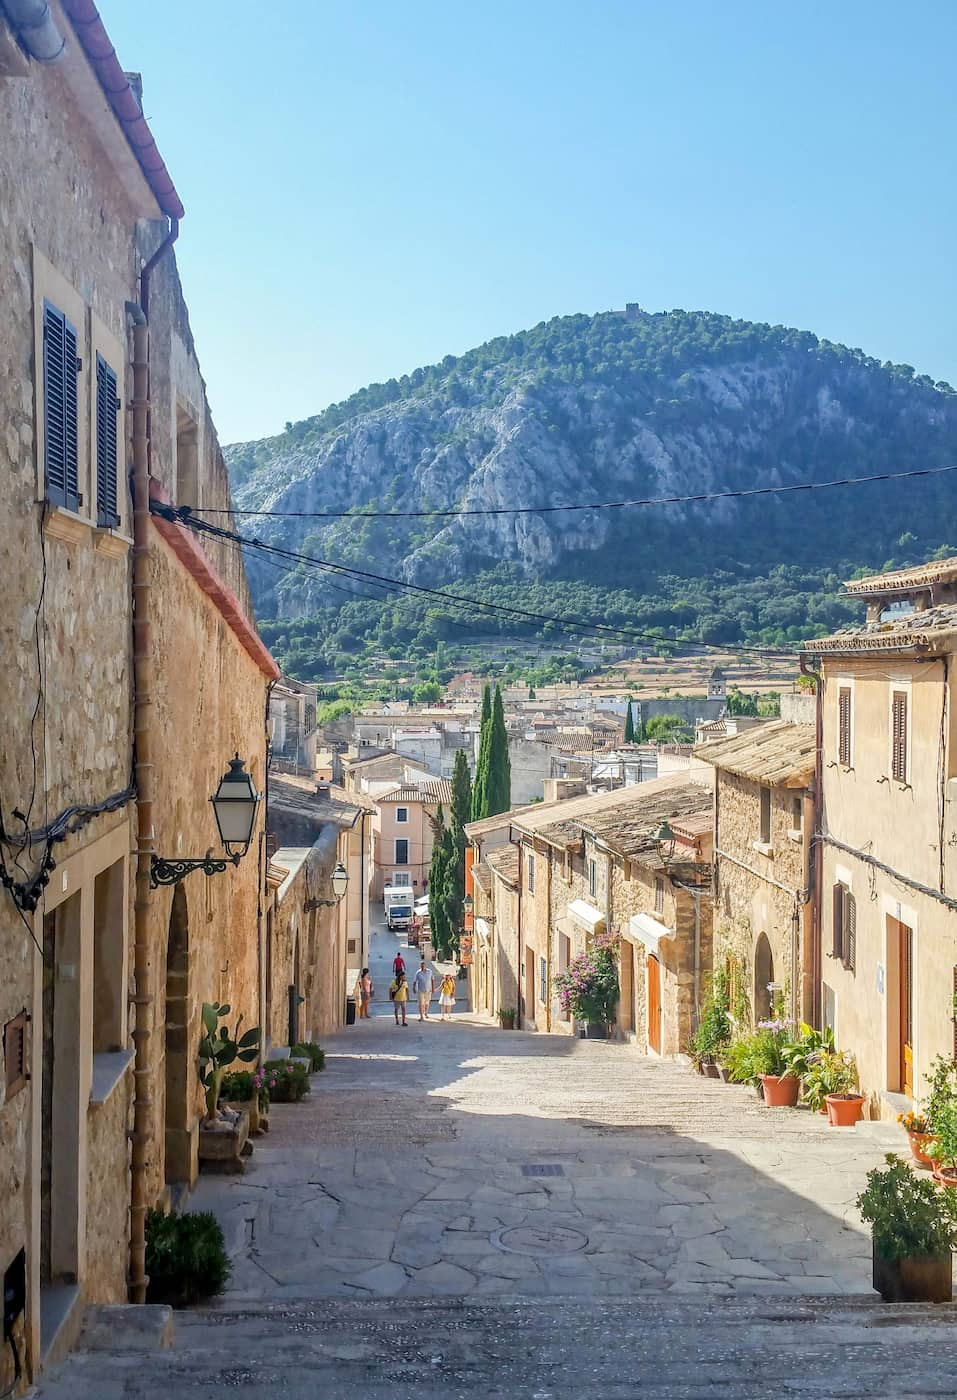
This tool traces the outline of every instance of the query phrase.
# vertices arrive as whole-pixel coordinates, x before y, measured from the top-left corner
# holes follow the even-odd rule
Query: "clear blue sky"
[[[957,197],[954,87],[957,5],[950,0],[541,0],[206,0],[100,0],[100,9],[124,66],[144,73],[146,113],[187,209],[178,253],[211,402],[223,441],[268,435],[361,387],[559,314],[605,310],[635,299],[649,309],[694,308],[798,326],[957,383]]]

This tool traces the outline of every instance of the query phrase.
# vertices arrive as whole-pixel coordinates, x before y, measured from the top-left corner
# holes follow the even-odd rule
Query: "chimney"
[[[319,781],[316,786],[316,795],[321,799],[329,799],[330,795],[330,785],[328,781]]]
[[[125,72],[124,75],[128,82],[141,112],[143,111],[143,81],[142,74],[137,72]]]

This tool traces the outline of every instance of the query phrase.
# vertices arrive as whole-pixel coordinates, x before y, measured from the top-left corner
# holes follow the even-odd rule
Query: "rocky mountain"
[[[799,635],[815,618],[802,604],[775,614],[775,601],[835,588],[837,571],[925,557],[940,546],[956,544],[957,474],[820,492],[580,513],[535,513],[546,506],[639,497],[684,496],[905,470],[957,461],[957,396],[949,385],[803,332],[695,312],[644,313],[633,307],[626,313],[562,317],[364,391],[271,439],[231,446],[226,453],[238,506],[292,512],[353,511],[344,520],[272,519],[247,528],[283,545],[387,575],[440,587],[482,580],[482,597],[500,590],[567,602],[585,588],[593,606],[625,593],[624,614],[680,629],[716,625],[726,638]],[[346,632],[359,642],[373,630],[382,644],[381,600],[363,609],[328,590],[323,578],[252,566],[260,615],[270,618],[325,616],[352,609]],[[535,508],[527,515],[356,519],[364,511],[514,508]],[[728,592],[751,581],[754,599],[728,606]],[[677,606],[688,590],[706,602],[690,609]]]

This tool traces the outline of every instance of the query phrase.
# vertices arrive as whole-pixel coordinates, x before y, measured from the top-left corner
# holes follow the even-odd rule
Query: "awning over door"
[[[657,957],[660,943],[663,939],[670,939],[674,937],[674,931],[648,915],[644,914],[636,914],[629,919],[629,934],[632,939],[646,947],[648,951]]]
[[[584,928],[590,933],[596,933],[604,928],[605,918],[604,913],[583,900],[574,900],[567,907],[566,913],[580,926]]]

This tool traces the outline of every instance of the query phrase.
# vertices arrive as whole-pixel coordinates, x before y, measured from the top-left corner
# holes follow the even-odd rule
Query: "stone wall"
[[[808,792],[784,788],[771,788],[771,842],[760,843],[760,784],[717,770],[717,886],[714,958],[719,965],[730,959],[751,1015],[766,1016],[770,1010],[767,982],[781,983],[787,1001],[798,1020],[810,1017],[812,996],[809,906],[799,898],[808,888],[809,835],[814,817]],[[793,917],[796,907],[800,926],[794,948]],[[798,822],[795,802],[801,810]]]

